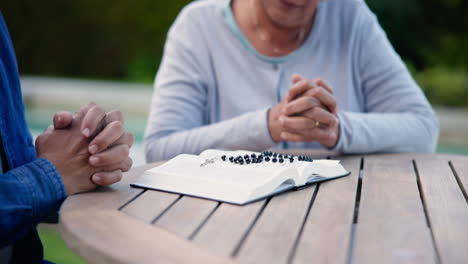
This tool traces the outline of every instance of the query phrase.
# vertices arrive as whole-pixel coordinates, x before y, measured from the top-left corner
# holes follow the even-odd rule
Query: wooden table
[[[350,156],[333,157],[341,160],[344,167],[352,172],[350,176],[319,184],[303,190],[291,192],[245,206],[238,206],[157,191],[133,188],[129,186],[144,170],[158,164],[132,169],[121,183],[93,192],[69,197],[61,207],[60,228],[66,243],[78,254],[91,263],[347,263],[468,263],[468,197],[466,191],[468,187],[468,157],[431,154],[386,154],[382,155]]]

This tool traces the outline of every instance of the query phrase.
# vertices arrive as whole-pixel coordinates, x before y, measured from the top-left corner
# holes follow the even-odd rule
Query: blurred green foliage
[[[423,89],[426,95],[431,100],[431,104],[463,107],[468,107],[468,75],[466,71],[464,72],[460,69],[454,69],[450,70],[446,67],[434,67],[421,72],[415,72],[413,75],[415,79]]]
[[[55,263],[60,264],[83,264],[86,262],[71,251],[62,239],[60,234],[56,226],[48,225],[39,225],[38,230],[41,239],[44,246],[44,258]]]
[[[181,8],[189,2],[188,0],[167,1],[149,0],[130,1],[126,0],[50,0],[38,2],[33,0],[7,0],[2,2],[0,8],[7,22],[16,51],[21,73],[27,74],[125,80],[151,82],[153,78],[160,60],[167,31]]]
[[[406,61],[410,61],[419,71],[429,67],[442,66],[449,68],[466,68],[468,47],[468,19],[466,19],[466,13],[468,9],[468,2],[463,0],[367,0],[368,5],[377,15],[380,23],[387,33],[389,38],[399,53]]]
[[[158,0],[141,0],[137,1],[119,0],[51,0],[39,2],[31,0],[8,0],[2,2],[0,8],[8,24],[16,50],[22,74],[125,80],[143,82],[152,82],[161,58],[167,31],[181,8],[191,1],[187,0],[164,1]],[[468,41],[468,20],[466,16],[468,0],[365,0],[375,13],[397,51],[412,68],[415,76],[433,103],[449,105],[468,106],[468,102],[464,95],[468,93],[468,69],[467,65]]]
[[[468,20],[466,16],[468,9],[468,0],[367,0],[368,5],[377,15],[382,26],[386,31],[389,38],[397,51],[407,63],[415,79],[425,92],[431,103],[438,105],[468,107]]]

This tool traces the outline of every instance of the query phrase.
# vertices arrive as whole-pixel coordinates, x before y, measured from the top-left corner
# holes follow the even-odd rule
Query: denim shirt
[[[12,263],[41,263],[43,258],[43,249],[36,230],[37,224],[57,212],[66,195],[63,183],[59,174],[51,162],[43,158],[37,158],[36,152],[25,119],[17,64],[11,40],[3,17],[0,12],[0,133],[3,144],[6,163],[0,176],[0,249],[9,246],[13,246]]]

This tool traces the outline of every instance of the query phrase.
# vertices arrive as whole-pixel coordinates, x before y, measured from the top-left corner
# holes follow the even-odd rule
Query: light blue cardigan
[[[292,73],[298,73],[309,79],[322,78],[333,87],[339,108],[340,136],[337,144],[332,150],[348,153],[379,152],[430,152],[435,150],[439,131],[439,124],[434,112],[421,90],[410,75],[404,64],[392,47],[375,16],[362,0],[324,0],[319,5],[313,29],[301,47],[293,53],[281,58],[271,58],[263,56],[256,51],[240,31],[230,9],[230,0],[204,0],[191,3],[181,12],[169,31],[162,61],[155,80],[155,89],[145,137],[146,157],[148,162],[169,159],[181,153],[197,154],[208,148],[239,149],[258,151],[271,148],[323,148],[316,142],[285,143],[277,144],[270,137],[267,124],[267,111],[284,97],[291,86]]]

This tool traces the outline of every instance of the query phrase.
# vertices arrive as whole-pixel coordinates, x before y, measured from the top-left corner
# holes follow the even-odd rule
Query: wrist
[[[340,135],[340,124],[338,123],[334,128],[330,135],[330,139],[324,144],[323,145],[329,149],[333,149],[338,144]]]
[[[22,182],[23,186],[27,187],[27,191],[24,193],[25,199],[29,199],[32,209],[32,219],[36,219],[37,221],[41,221],[49,215],[53,214],[58,211],[61,204],[66,197],[65,187],[57,170],[54,164],[45,158],[38,158],[33,161],[22,166],[18,167],[17,177]]]
[[[269,109],[268,114],[268,129],[271,137],[274,142],[277,143],[281,141],[281,126],[279,120],[279,111],[278,107],[274,107]]]

